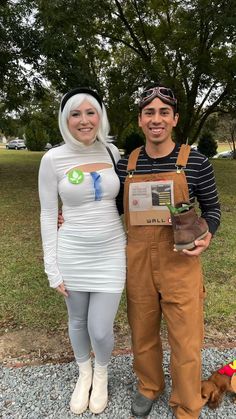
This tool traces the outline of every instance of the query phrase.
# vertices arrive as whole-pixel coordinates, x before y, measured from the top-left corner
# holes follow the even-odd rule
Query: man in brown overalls
[[[201,349],[203,338],[203,304],[204,290],[202,273],[199,255],[209,246],[211,239],[219,224],[220,212],[212,167],[207,158],[196,151],[191,151],[189,146],[177,146],[172,139],[172,131],[178,122],[177,103],[173,93],[170,89],[156,85],[144,90],[139,103],[139,125],[146,136],[146,145],[132,152],[128,160],[122,159],[118,166],[122,186],[122,171],[124,183],[124,208],[126,227],[128,236],[127,253],[127,264],[128,268],[127,287],[128,317],[131,329],[135,372],[138,378],[138,390],[132,404],[132,413],[136,416],[148,416],[155,399],[163,392],[165,385],[162,364],[162,349],[160,335],[160,328],[162,313],[166,321],[171,352],[170,366],[172,385],[170,404],[177,419],[198,418],[203,402],[201,395]],[[163,203],[190,203],[194,202],[196,195],[200,204],[202,215],[206,220],[209,230],[205,235],[204,239],[196,240],[192,250],[174,251],[174,241],[173,228],[170,224],[170,214]],[[200,178],[208,189],[204,196],[204,188],[201,184]],[[155,197],[150,208],[150,198]],[[159,201],[159,211],[154,210]]]

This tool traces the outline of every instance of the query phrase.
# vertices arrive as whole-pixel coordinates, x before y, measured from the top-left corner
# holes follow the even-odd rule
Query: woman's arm
[[[53,167],[50,150],[42,158],[39,171],[39,194],[41,209],[40,222],[41,220],[41,232],[44,256],[44,261],[45,271],[48,277],[49,281],[51,287],[55,288],[63,282],[62,277],[59,271],[57,263],[57,228],[58,206],[58,187],[56,174]]]

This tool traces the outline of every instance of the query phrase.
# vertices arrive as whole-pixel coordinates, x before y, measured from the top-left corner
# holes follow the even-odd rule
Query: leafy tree
[[[188,138],[190,143],[195,141],[204,127],[210,115],[226,108],[229,103],[236,105],[236,79],[235,75],[236,57],[236,5],[235,0],[126,0],[79,0],[58,0],[54,2],[43,0],[21,0],[12,2],[5,2],[7,6],[5,16],[9,27],[9,18],[12,27],[3,33],[10,51],[17,50],[17,56],[32,67],[29,84],[33,86],[31,93],[35,94],[39,86],[43,84],[43,78],[49,81],[57,92],[63,93],[67,90],[76,86],[89,85],[96,88],[103,96],[108,107],[113,133],[121,137],[124,130],[136,120],[135,102],[138,89],[151,80],[159,80],[172,87],[177,94],[181,119],[176,129],[176,140],[183,143]],[[6,95],[4,86],[4,101],[11,97],[9,103],[14,104],[13,96]],[[10,59],[5,66],[9,69]],[[27,92],[26,83],[23,91]]]
[[[22,124],[20,119],[16,117],[13,118],[13,117],[6,115],[5,115],[1,118],[0,116],[0,122],[1,130],[4,136],[6,136],[8,139],[17,137],[22,138],[22,136],[24,131],[22,131]]]
[[[54,145],[62,141],[61,135],[59,131],[57,119],[59,104],[57,97],[51,92],[51,94],[45,95],[38,101],[35,100],[31,102],[21,115],[21,120],[24,127],[25,133],[27,140],[27,146],[29,141],[30,146],[28,148],[35,150],[42,150],[47,142],[49,142]],[[33,137],[34,133],[36,137],[34,141]]]
[[[16,110],[26,103],[32,95],[34,91],[34,84],[40,77],[36,75],[37,64],[36,62],[39,57],[39,51],[37,47],[37,43],[34,37],[34,30],[31,25],[30,18],[31,13],[24,1],[12,1],[2,0],[0,6],[0,37],[1,41],[0,48],[0,115],[8,111]],[[31,66],[34,62],[34,68]]]
[[[210,131],[205,131],[201,136],[199,139],[198,144],[198,151],[199,151],[203,154],[209,158],[212,157],[216,154],[217,150],[217,142]]]
[[[52,61],[57,63],[57,79],[64,80],[68,87],[66,71],[73,76],[76,67],[81,75],[73,80],[77,83],[84,82],[84,75],[91,76],[94,83],[107,95],[112,121],[118,105],[124,119],[124,126],[130,121],[124,114],[124,110],[128,113],[133,111],[131,104],[138,86],[142,86],[149,80],[158,79],[172,86],[177,93],[181,115],[180,122],[176,130],[177,141],[181,142],[189,138],[190,142],[196,139],[210,114],[216,111],[235,90],[234,72],[236,57],[234,43],[236,32],[235,18],[236,14],[236,1],[228,0],[158,1],[96,1],[80,0],[80,14],[73,13],[76,1],[59,1],[52,5],[42,1],[38,2],[39,10],[37,18],[44,25],[44,53],[46,57],[46,73],[50,78],[54,75],[48,72]],[[59,42],[56,27],[60,27],[60,46],[62,54],[54,46]],[[63,57],[67,59],[67,66],[61,66]],[[114,90],[121,93],[113,95]],[[109,89],[106,91],[106,80]],[[48,50],[48,45],[53,47]]]

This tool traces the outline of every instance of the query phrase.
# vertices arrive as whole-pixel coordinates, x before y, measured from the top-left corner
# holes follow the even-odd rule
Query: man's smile
[[[163,133],[164,129],[164,127],[151,127],[149,128],[153,134],[159,135]]]

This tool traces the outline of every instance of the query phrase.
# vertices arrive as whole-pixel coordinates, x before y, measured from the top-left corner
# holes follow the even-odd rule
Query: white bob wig
[[[87,101],[96,109],[100,118],[100,121],[96,137],[100,141],[106,145],[107,137],[109,133],[110,127],[105,106],[97,94],[95,96],[91,94],[87,93],[76,93],[72,95],[65,101],[67,95],[63,96],[60,107],[59,112],[58,119],[60,131],[65,143],[72,143],[78,146],[78,141],[72,136],[68,128],[68,121],[71,111],[76,109],[80,106],[82,102]],[[88,90],[89,92],[89,89],[84,89],[85,91]],[[97,95],[98,99],[95,98]]]

